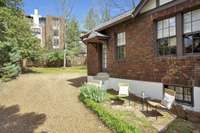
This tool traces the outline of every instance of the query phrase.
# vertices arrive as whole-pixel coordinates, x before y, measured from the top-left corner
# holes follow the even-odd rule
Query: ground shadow
[[[122,105],[126,102],[124,100],[118,97],[114,98],[111,98],[112,102],[111,105]]]
[[[69,84],[75,87],[81,87],[85,82],[86,84],[87,78],[88,77],[82,76],[84,77],[80,77],[72,79],[66,80],[71,83],[69,83]]]
[[[152,111],[140,111],[147,117],[162,117],[163,116],[159,111],[155,110],[150,110]]]
[[[40,74],[40,72],[35,71],[29,68],[24,69],[22,70],[22,74]]]
[[[46,115],[44,114],[36,114],[35,112],[27,113],[23,114],[19,113],[20,109],[18,105],[8,106],[10,107],[2,106],[0,104],[0,133],[33,133],[35,129],[36,129],[45,122],[46,118]]]

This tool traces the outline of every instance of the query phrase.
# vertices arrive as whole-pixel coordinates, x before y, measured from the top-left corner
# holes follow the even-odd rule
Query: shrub
[[[9,42],[0,42],[0,77],[3,81],[7,81],[18,76],[18,75],[21,71],[19,63],[21,58],[21,57],[18,50],[16,48],[14,44]]]
[[[88,98],[96,102],[101,102],[105,100],[106,98],[106,91],[100,88],[93,85],[83,85],[81,88],[81,97],[86,98]]]
[[[98,117],[110,128],[115,132],[118,133],[140,133],[140,130],[137,128],[122,120],[108,112],[102,105],[90,99],[86,98],[81,98],[81,101],[88,107],[96,113],[97,113]]]
[[[54,52],[48,52],[46,55],[47,66],[52,67],[59,67],[63,65],[64,56],[62,55],[64,55],[63,51],[56,51]]]
[[[21,69],[19,65],[15,64],[8,63],[4,65],[5,66],[1,68],[2,76],[3,77],[1,77],[3,81],[8,81],[12,79],[17,77],[20,72]]]

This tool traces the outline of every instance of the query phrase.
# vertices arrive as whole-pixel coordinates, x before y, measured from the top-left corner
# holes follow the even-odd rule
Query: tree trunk
[[[27,66],[27,59],[23,59],[22,62],[22,69],[25,70],[26,70]]]

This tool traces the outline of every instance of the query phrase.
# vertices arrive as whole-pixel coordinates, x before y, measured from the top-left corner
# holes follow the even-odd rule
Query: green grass
[[[101,120],[111,129],[112,129],[113,132],[118,133],[141,133],[140,129],[129,123],[128,123],[125,121],[121,119],[119,118],[121,117],[116,116],[111,113],[102,105],[101,104],[94,101],[90,99],[85,98],[81,98],[80,96],[81,101],[89,108],[96,113]]]
[[[157,133],[158,131],[154,126],[155,126],[156,126],[155,124],[159,124],[158,126],[161,124],[166,123],[166,127],[171,117],[167,116],[169,115],[168,113],[164,114],[163,118],[156,121],[157,122],[153,122],[146,117],[141,116],[135,113],[136,112],[124,111],[116,110],[109,106],[110,100],[107,101],[99,104],[112,116],[114,116],[119,119],[138,129],[140,129],[141,132],[146,133]],[[194,123],[178,118],[176,119],[170,123],[169,124],[167,130],[166,129],[165,133],[191,133],[195,131],[199,132],[200,130],[200,124],[198,125]],[[108,95],[109,99],[117,98],[116,96],[108,93]],[[154,123],[154,125],[151,125]]]
[[[62,68],[63,67],[57,68],[48,68],[34,67],[30,68],[31,70],[31,72],[36,73],[49,74],[53,74],[68,73],[73,73],[86,74],[87,72],[86,66],[72,66],[74,67],[70,67]]]
[[[174,120],[171,124],[170,122],[168,129],[167,128],[166,133],[191,133],[195,131],[197,131],[197,133],[200,131],[200,127],[197,125],[191,122],[181,119],[177,118],[179,119]]]

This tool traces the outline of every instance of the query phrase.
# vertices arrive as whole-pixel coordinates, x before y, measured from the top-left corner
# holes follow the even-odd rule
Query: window
[[[164,88],[167,89],[172,89],[176,91],[176,102],[179,103],[187,104],[189,105],[193,105],[193,88],[191,87],[174,86],[172,85],[165,85]]]
[[[170,2],[174,0],[159,0],[159,4],[160,6]]]
[[[174,17],[167,19],[157,22],[157,39],[158,49],[158,53],[160,56],[169,55],[176,55],[176,47],[177,49],[176,44],[176,18]]]
[[[53,21],[53,27],[54,29],[58,29],[60,24],[60,22],[59,18],[54,18]]]
[[[126,43],[125,32],[121,32],[123,33],[118,33],[117,36],[117,59],[124,59],[125,57],[125,47]]]
[[[193,11],[192,11],[184,14],[184,52],[187,54],[200,53],[200,9],[197,10]]]
[[[54,30],[53,33],[54,36],[59,36],[59,30]]]
[[[32,33],[33,31],[34,35],[41,34],[41,29],[39,28],[32,28]]]
[[[53,47],[54,49],[59,48],[59,38],[53,38]]]

